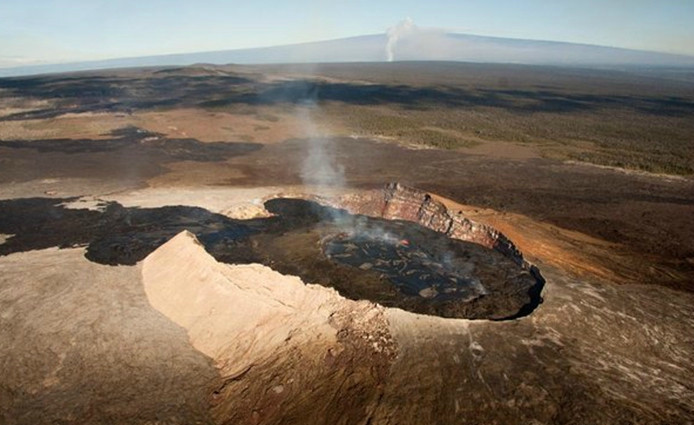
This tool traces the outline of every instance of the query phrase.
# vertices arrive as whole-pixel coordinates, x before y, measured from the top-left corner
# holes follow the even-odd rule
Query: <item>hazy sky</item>
[[[532,0],[528,1],[510,0],[449,1],[445,0],[296,0],[279,2],[256,0],[230,1],[210,0],[0,0],[0,67],[39,62],[54,62],[278,45],[385,32],[387,28],[408,16],[420,27],[433,27],[474,34],[574,42],[643,49],[694,55],[694,0]]]

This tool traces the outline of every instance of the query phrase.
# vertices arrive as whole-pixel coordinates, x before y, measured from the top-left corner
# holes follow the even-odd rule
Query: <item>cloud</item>
[[[17,66],[32,65],[44,63],[45,62],[40,60],[19,56],[4,56],[0,55],[0,68],[13,67]]]

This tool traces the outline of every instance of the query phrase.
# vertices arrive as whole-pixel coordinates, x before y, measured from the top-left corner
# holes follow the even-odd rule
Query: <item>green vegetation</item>
[[[415,63],[375,64],[332,64],[285,68],[281,65],[252,67],[182,68],[161,73],[155,72],[134,80],[129,72],[109,78],[67,78],[59,76],[0,80],[6,101],[0,103],[6,110],[3,120],[7,122],[54,118],[68,113],[113,112],[124,114],[189,107],[249,116],[259,121],[256,131],[270,127],[283,117],[297,114],[297,105],[319,104],[312,112],[318,125],[350,134],[380,137],[400,142],[444,149],[458,149],[489,141],[531,144],[544,156],[648,171],[686,175],[694,173],[694,86],[691,81],[675,79],[666,71],[613,71],[534,66],[450,63]],[[265,72],[283,78],[262,78]]]
[[[694,174],[694,117],[688,115],[678,116],[664,116],[616,107],[605,107],[594,110],[568,113],[558,112],[522,112],[488,106],[472,107],[433,107],[417,110],[404,108],[398,105],[363,106],[359,105],[331,104],[325,108],[330,119],[339,122],[354,134],[392,138],[404,142],[444,149],[454,149],[473,146],[484,141],[503,141],[535,145],[545,157],[579,161],[657,173],[684,175]]]
[[[357,104],[345,102],[328,102],[328,115],[356,134],[392,137],[403,141],[447,149],[453,149],[487,141],[503,141],[535,145],[544,156],[660,173],[687,175],[694,174],[694,84],[673,79],[666,73],[651,72],[645,77],[638,72],[604,71],[506,65],[464,64],[403,64],[395,69],[369,65],[341,65],[327,65],[317,72],[323,76],[347,80],[352,77],[383,87],[378,102]]]
[[[567,154],[569,158],[579,161],[601,165],[612,166],[621,168],[639,170],[656,173],[679,175],[685,175],[694,174],[694,163],[689,159],[669,154],[656,155],[652,154],[635,152],[612,150],[591,151],[573,152]]]
[[[460,132],[457,128],[446,125],[446,121],[431,121],[423,111],[415,112],[402,112],[381,108],[352,107],[340,105],[337,109],[328,113],[334,119],[339,119],[352,133],[367,136],[375,136],[396,139],[401,142],[443,149],[454,149],[474,146],[480,142]],[[437,124],[444,124],[443,128]]]
[[[306,72],[307,86],[319,76],[338,83],[319,85],[314,92],[321,107],[316,113],[323,120],[352,134],[390,139],[399,142],[443,149],[465,148],[487,141],[521,143],[535,146],[543,156],[660,173],[685,175],[694,174],[694,87],[690,83],[673,80],[656,72],[645,77],[637,73],[507,65],[461,64],[401,64],[396,68],[375,64],[327,65]],[[275,113],[296,113],[291,82],[279,91],[280,99],[265,106]],[[234,113],[249,113],[257,107],[243,103],[209,102]],[[253,93],[254,87],[240,87],[233,89],[246,96]],[[263,112],[268,121],[273,121],[271,113]],[[298,89],[297,95],[310,92]]]

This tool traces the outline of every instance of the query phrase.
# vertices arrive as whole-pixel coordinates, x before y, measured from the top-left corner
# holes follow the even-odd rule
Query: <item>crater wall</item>
[[[395,220],[405,220],[415,222],[430,229],[443,233],[452,238],[476,243],[497,251],[512,259],[518,264],[529,270],[537,268],[525,260],[521,251],[502,233],[490,226],[473,221],[459,214],[453,213],[444,205],[426,192],[395,182],[386,185],[382,190],[370,192],[365,195],[346,195],[340,199],[339,206],[355,213]]]

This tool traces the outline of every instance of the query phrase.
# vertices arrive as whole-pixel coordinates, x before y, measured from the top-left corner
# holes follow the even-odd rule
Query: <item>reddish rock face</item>
[[[405,220],[415,222],[423,226],[445,234],[452,238],[475,243],[500,252],[528,270],[534,267],[523,259],[523,255],[507,237],[492,227],[472,221],[458,214],[453,214],[441,203],[433,199],[428,193],[397,183],[389,183],[380,193],[376,193],[371,197],[347,201],[347,208],[362,214],[397,220]]]
[[[541,294],[545,281],[538,268],[524,259],[522,254],[507,237],[492,227],[474,221],[449,211],[447,207],[426,192],[397,183],[389,183],[382,190],[363,195],[346,196],[340,200],[340,206],[352,212],[392,220],[401,220],[415,222],[422,226],[444,234],[449,238],[474,243],[496,251],[512,261],[534,278],[536,283],[523,295],[530,301],[515,316],[503,318],[512,318],[526,315],[533,311],[542,300]],[[513,288],[515,283],[509,283],[510,287],[496,290],[512,292],[525,291],[519,287]]]

